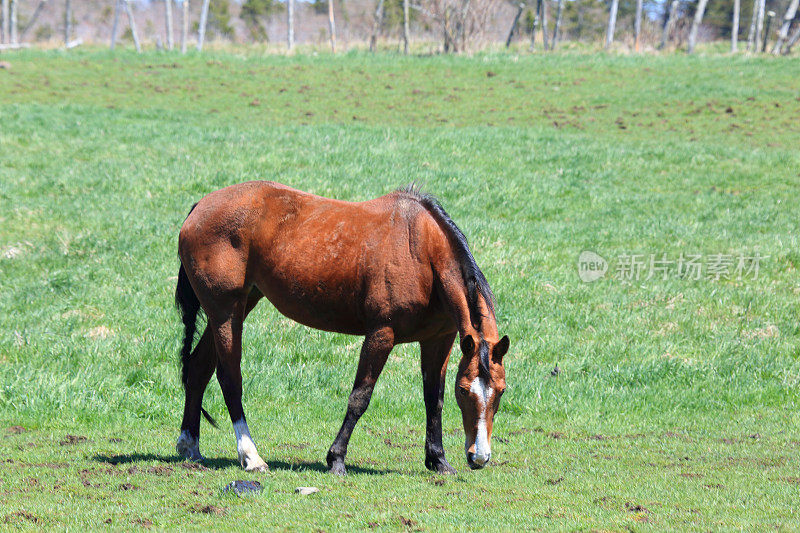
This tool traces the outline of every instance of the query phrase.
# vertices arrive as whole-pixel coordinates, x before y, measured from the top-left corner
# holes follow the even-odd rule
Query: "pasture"
[[[795,58],[703,56],[634,57],[570,54],[541,56],[409,57],[359,54],[279,57],[224,53],[182,56],[91,51],[6,53],[0,74],[0,527],[185,528],[326,530],[510,530],[514,529],[647,530],[796,529],[800,523],[800,277],[800,64]],[[176,234],[190,206],[205,194],[226,185],[262,177],[340,200],[366,200],[416,180],[437,197],[470,239],[474,254],[497,295],[499,329],[512,339],[505,361],[509,385],[495,423],[492,464],[473,473],[464,461],[462,424],[451,390],[459,354],[451,356],[443,419],[445,450],[457,476],[435,476],[424,468],[425,416],[417,345],[395,348],[350,444],[346,478],[325,472],[325,454],[341,423],[355,371],[360,338],[309,330],[282,317],[263,300],[244,325],[244,405],[253,436],[271,471],[247,474],[237,464],[234,436],[216,379],[209,386],[203,405],[220,421],[220,430],[201,425],[202,466],[185,463],[174,453],[184,398],[177,365],[182,326],[172,303],[178,268]],[[681,254],[763,256],[758,274],[696,279],[675,272],[629,279],[614,270],[615,257],[634,255],[677,258]],[[578,254],[592,250],[613,263],[604,278],[588,284],[578,278]],[[261,495],[237,499],[220,491],[234,479],[258,480],[265,488]],[[298,496],[297,486],[317,486],[318,494]]]

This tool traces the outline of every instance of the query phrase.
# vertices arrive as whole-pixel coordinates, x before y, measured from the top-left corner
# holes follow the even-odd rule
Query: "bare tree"
[[[0,36],[3,43],[8,43],[10,33],[9,22],[9,0],[2,0],[2,26],[0,29]]]
[[[40,0],[37,5],[33,13],[29,19],[28,19],[27,23],[20,33],[20,40],[24,39],[28,31],[32,28],[39,16],[42,10],[47,3],[48,0]]]
[[[754,40],[753,52],[758,52],[758,48],[763,34],[765,14],[765,8],[766,0],[758,0],[758,7],[756,12],[757,16],[755,33]]]
[[[697,35],[699,27],[702,21],[708,0],[699,0],[694,16],[688,39],[688,53],[693,53],[696,45]]]
[[[550,48],[548,40],[548,4],[549,0],[542,0],[541,9],[541,22],[542,28],[543,44],[544,50],[549,50]]]
[[[11,44],[18,44],[18,19],[17,15],[18,7],[18,0],[11,0],[10,9],[10,40]]]
[[[535,46],[535,41],[536,35],[540,20],[541,7],[543,0],[537,0],[537,3],[532,26],[530,47],[530,51],[533,51]]]
[[[749,27],[747,42],[747,52],[752,51],[754,41],[757,22],[757,18],[758,6],[759,0],[753,0],[753,6],[751,15],[751,19]]]
[[[643,0],[636,0],[636,7],[634,21],[634,48],[636,52],[640,52],[640,45],[642,16],[643,6]]]
[[[110,48],[112,51],[115,47],[117,35],[119,20],[119,12],[120,4],[121,0],[115,0],[115,5],[113,22],[112,27],[110,44]]]
[[[789,5],[783,19],[783,22],[779,31],[777,40],[772,50],[773,54],[777,55],[781,53],[784,43],[788,36],[792,21],[794,20],[800,5],[800,0],[792,0]]]
[[[134,15],[131,5],[131,0],[123,0],[125,5],[126,11],[128,18],[131,32],[135,47],[137,52],[141,53],[141,47],[136,27]]]
[[[614,39],[615,28],[619,4],[619,0],[612,0],[610,8],[608,21],[606,35],[606,41],[605,46],[607,49],[611,47]]]
[[[295,42],[294,27],[295,5],[295,0],[287,0],[287,47],[289,51],[293,50]]]
[[[202,51],[206,30],[208,16],[208,12],[210,0],[204,0],[202,5],[200,22],[199,24],[198,35],[197,50]]]
[[[674,26],[679,6],[679,0],[672,0],[669,5],[667,15],[664,22],[661,41],[658,47],[659,50],[663,49],[666,45],[669,39],[669,36]]]
[[[738,38],[740,18],[740,6],[741,0],[734,0],[733,9],[732,21],[731,38],[731,53],[736,53],[738,50]]]
[[[72,5],[71,0],[66,0],[65,5],[65,15],[64,38],[65,46],[69,44],[72,31]]]
[[[187,50],[189,28],[190,10],[190,0],[182,0],[182,21],[181,44],[181,51],[184,55]]]
[[[798,25],[795,32],[789,39],[786,43],[783,49],[783,54],[788,54],[791,52],[791,48],[800,40],[800,23]]]
[[[404,53],[407,55],[409,52],[409,42],[410,38],[409,31],[409,0],[403,0],[403,33]]]
[[[328,20],[329,26],[330,42],[332,53],[336,53],[336,35],[335,26],[334,9],[333,0],[328,0]]]
[[[507,38],[506,43],[506,48],[509,48],[512,40],[517,28],[522,13],[525,7],[524,3],[520,2],[518,5],[518,9],[513,20],[512,25]]]
[[[377,39],[383,22],[384,12],[384,0],[378,0],[376,9],[374,14],[372,31],[370,38],[370,43],[369,47],[371,52],[375,52],[377,45]]]
[[[164,0],[165,4],[165,18],[166,40],[167,49],[171,51],[174,47],[173,30],[172,0]]]
[[[564,0],[558,0],[557,7],[557,11],[551,43],[551,49],[555,50],[559,38],[564,6]]]
[[[765,26],[763,33],[763,40],[761,48],[761,52],[763,53],[766,51],[769,34],[772,22],[776,14],[775,12],[771,10],[767,12],[767,16]]]

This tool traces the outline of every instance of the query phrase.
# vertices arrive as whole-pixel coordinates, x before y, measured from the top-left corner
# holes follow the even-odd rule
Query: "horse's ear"
[[[475,343],[474,338],[470,335],[465,335],[460,342],[460,347],[463,354],[467,356],[470,356],[474,354],[475,347]]]
[[[493,352],[493,357],[495,361],[499,363],[507,352],[509,348],[510,342],[509,338],[506,334],[494,347]]]

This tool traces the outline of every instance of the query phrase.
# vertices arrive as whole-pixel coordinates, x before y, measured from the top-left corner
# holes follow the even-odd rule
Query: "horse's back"
[[[401,320],[401,315],[418,315],[429,304],[433,289],[433,274],[428,256],[431,222],[418,202],[402,194],[392,194],[364,202],[348,202],[321,197],[272,182],[249,182],[214,191],[202,199],[187,219],[181,232],[181,258],[194,262],[202,277],[226,290],[248,292],[254,285],[285,315],[310,327],[363,335],[375,322]]]

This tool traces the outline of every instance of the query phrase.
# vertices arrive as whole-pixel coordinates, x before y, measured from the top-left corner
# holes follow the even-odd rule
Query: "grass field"
[[[0,528],[182,528],[336,530],[367,529],[751,530],[800,528],[800,278],[800,151],[800,61],[783,58],[576,55],[443,57],[192,55],[27,51],[1,56],[11,67],[0,71]],[[246,322],[244,342],[245,410],[269,474],[241,472],[220,389],[212,380],[204,406],[223,422],[219,431],[203,424],[200,449],[209,460],[200,467],[180,461],[174,452],[183,400],[177,363],[181,327],[171,301],[177,273],[176,234],[191,204],[213,189],[260,177],[324,195],[356,201],[375,197],[416,179],[438,197],[465,232],[497,296],[499,328],[513,340],[506,364],[509,387],[495,422],[492,465],[471,473],[463,458],[463,430],[451,388],[457,357],[451,361],[444,415],[445,448],[458,476],[435,476],[424,469],[424,412],[417,346],[397,347],[350,444],[346,478],[326,474],[324,456],[341,423],[355,370],[359,338],[308,330],[282,317],[264,301]],[[614,258],[634,254],[677,257],[681,254],[765,256],[757,276],[694,280],[676,274],[624,281],[613,269]],[[588,249],[613,263],[605,278],[589,284],[579,280],[576,258]],[[266,488],[261,495],[238,499],[220,491],[234,479],[257,479]],[[312,485],[321,492],[307,497],[294,494],[295,487]]]

